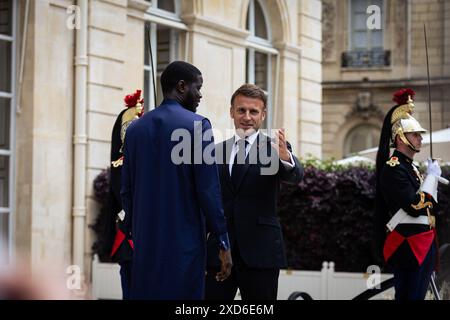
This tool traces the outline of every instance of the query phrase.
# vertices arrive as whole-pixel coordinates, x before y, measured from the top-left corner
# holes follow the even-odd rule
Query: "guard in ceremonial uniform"
[[[435,225],[435,220],[433,212],[437,202],[437,186],[441,171],[437,160],[428,160],[427,174],[424,179],[413,161],[414,155],[420,151],[422,138],[421,133],[426,131],[412,115],[414,107],[412,99],[415,93],[412,89],[402,89],[395,93],[393,100],[397,103],[387,114],[384,120],[376,162],[377,192],[376,199],[377,211],[376,215],[378,239],[383,245],[382,254],[385,262],[393,268],[394,272],[395,300],[424,300],[429,284],[431,275],[436,265],[436,255],[437,251]],[[390,147],[395,148],[390,156]]]
[[[131,282],[132,259],[133,253],[133,244],[124,211],[122,209],[122,204],[120,196],[121,180],[121,171],[123,163],[123,146],[126,130],[131,123],[143,115],[143,99],[140,98],[141,90],[137,90],[134,94],[128,95],[124,98],[126,109],[122,110],[118,116],[115,122],[112,133],[111,152],[110,194],[110,202],[112,213],[112,217],[115,221],[116,228],[116,232],[111,252],[111,256],[112,260],[120,264],[121,268],[120,270],[123,299],[128,301]]]

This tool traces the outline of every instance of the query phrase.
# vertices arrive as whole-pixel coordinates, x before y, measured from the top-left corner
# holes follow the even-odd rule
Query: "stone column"
[[[71,263],[71,215],[72,193],[72,172],[73,88],[74,31],[66,26],[67,16],[66,9],[73,1],[30,1],[30,5],[24,73],[23,89],[20,96],[22,111],[16,115],[17,145],[16,187],[15,238],[17,242],[17,257],[19,262],[24,257],[31,269],[36,270],[41,266],[54,267],[64,276],[65,268]]]
[[[322,123],[322,66],[321,62],[322,48],[321,2],[317,0],[301,1],[299,7],[299,25],[298,42],[302,50],[300,64],[298,80],[299,88],[299,113],[298,148],[300,156],[305,156],[309,154],[319,158],[322,158],[322,131],[321,127]]]
[[[299,67],[299,63],[301,51],[299,47],[293,45],[281,44],[274,44],[279,52],[279,70],[275,70],[279,73],[274,78],[274,86],[278,85],[278,89],[276,93],[276,101],[273,109],[275,113],[274,118],[274,128],[284,128],[286,131],[286,136],[292,145],[294,153],[298,156],[302,156],[305,147],[299,137],[299,127],[301,124],[299,120],[299,82]]]

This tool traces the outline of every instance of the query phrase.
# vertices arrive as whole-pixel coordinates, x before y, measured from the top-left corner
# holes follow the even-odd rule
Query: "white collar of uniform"
[[[256,139],[259,133],[259,130],[255,132],[254,133],[247,137],[246,138],[249,143],[250,146],[252,146]],[[234,135],[234,143],[235,143],[242,139],[236,132]]]

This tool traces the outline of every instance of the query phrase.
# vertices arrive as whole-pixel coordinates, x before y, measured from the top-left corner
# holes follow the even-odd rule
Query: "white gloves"
[[[436,202],[438,202],[437,190],[439,178],[441,176],[442,172],[439,164],[437,160],[433,160],[429,159],[427,161],[427,175],[424,181],[423,182],[420,190],[427,193],[431,195],[435,201]]]
[[[427,175],[433,175],[437,177],[440,177],[442,173],[442,171],[439,164],[437,160],[435,160],[427,159]]]

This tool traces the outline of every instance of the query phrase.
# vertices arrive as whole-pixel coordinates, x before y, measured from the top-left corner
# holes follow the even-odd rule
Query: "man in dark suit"
[[[161,83],[164,99],[159,107],[147,113],[138,120],[133,122],[126,131],[121,193],[126,225],[131,227],[131,235],[134,245],[130,299],[177,300],[204,299],[204,280],[206,253],[206,227],[218,239],[217,250],[221,263],[220,271],[216,275],[220,281],[226,279],[230,273],[232,264],[225,218],[221,199],[219,178],[216,162],[208,163],[202,159],[193,160],[188,154],[191,150],[203,152],[214,140],[205,141],[202,137],[206,131],[212,131],[209,120],[195,113],[201,98],[202,75],[196,67],[186,62],[176,61],[168,65],[161,75]],[[183,156],[188,156],[178,161],[176,149],[180,144],[186,144],[187,148],[182,149]],[[181,141],[177,133],[187,134],[186,140]],[[196,132],[201,134],[200,143],[195,143]]]
[[[284,129],[277,130],[273,140],[259,130],[266,116],[266,108],[267,98],[263,90],[253,84],[244,84],[232,95],[230,112],[236,131],[232,138],[217,145],[216,154],[218,160],[222,194],[234,265],[230,277],[221,282],[214,278],[219,264],[217,253],[217,242],[213,234],[208,237],[208,253],[205,298],[211,300],[222,299],[233,300],[239,288],[243,300],[263,299],[268,300],[277,300],[279,270],[287,264],[284,248],[281,228],[276,211],[280,181],[298,185],[303,175],[303,169],[297,158],[293,156],[290,146],[286,140]]]

